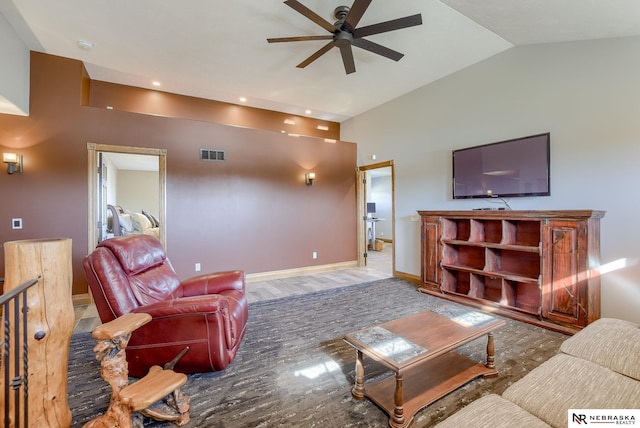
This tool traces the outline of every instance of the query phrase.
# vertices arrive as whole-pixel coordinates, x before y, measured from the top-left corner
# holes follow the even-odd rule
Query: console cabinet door
[[[587,280],[589,275],[587,259],[587,223],[582,221],[569,221],[553,220],[547,222],[543,229],[543,273],[542,278],[543,286],[542,316],[550,320],[573,325],[585,326],[587,322]]]
[[[421,226],[422,238],[422,282],[434,286],[439,286],[440,282],[440,247],[439,243],[440,239],[440,217],[423,217]]]

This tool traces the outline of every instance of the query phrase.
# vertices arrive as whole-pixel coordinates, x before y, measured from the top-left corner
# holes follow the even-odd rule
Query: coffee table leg
[[[486,367],[491,369],[495,369],[495,358],[494,337],[492,332],[490,332],[489,334],[488,332],[487,351],[487,356]]]
[[[364,375],[363,354],[361,350],[356,350],[355,376],[355,384],[352,390],[352,395],[355,399],[360,400],[364,400]]]
[[[394,412],[389,422],[390,426],[396,428],[404,427],[405,425],[404,407],[403,380],[403,375],[397,372],[395,376],[396,384],[394,398]]]

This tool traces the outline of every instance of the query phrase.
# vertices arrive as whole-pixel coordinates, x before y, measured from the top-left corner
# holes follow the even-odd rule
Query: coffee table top
[[[403,318],[353,332],[346,335],[344,340],[357,349],[395,371],[400,371],[413,365],[439,356],[505,325],[505,321],[478,311],[469,310],[450,317],[439,315],[430,311],[425,311]]]

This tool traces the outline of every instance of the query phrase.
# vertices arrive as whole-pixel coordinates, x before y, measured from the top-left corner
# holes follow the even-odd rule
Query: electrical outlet
[[[195,270],[196,272],[200,272],[201,270],[201,264],[199,263],[195,263]]]
[[[315,250],[312,254],[312,258],[315,259],[319,258],[318,257],[318,254]]]

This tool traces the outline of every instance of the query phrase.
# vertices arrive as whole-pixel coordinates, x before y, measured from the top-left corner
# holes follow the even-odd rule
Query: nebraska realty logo
[[[568,409],[568,428],[585,427],[585,425],[597,424],[597,426],[608,425],[628,425],[633,426],[637,424],[640,426],[640,409]]]

